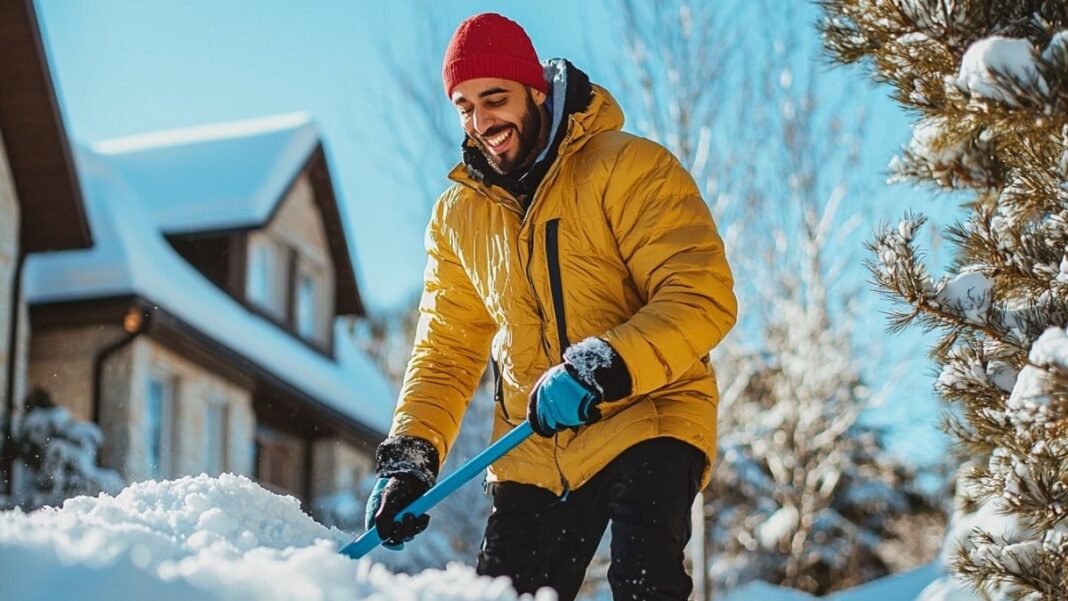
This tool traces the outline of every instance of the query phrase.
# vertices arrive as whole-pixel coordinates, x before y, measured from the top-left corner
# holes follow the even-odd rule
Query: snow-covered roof
[[[163,232],[170,234],[257,226],[267,221],[319,142],[318,132],[307,113],[295,113],[256,119],[156,132],[96,142],[89,147],[93,152],[106,158],[111,167],[143,202],[150,216]]]
[[[340,321],[335,323],[335,360],[323,356],[267,320],[252,313],[214,285],[173,250],[136,188],[129,183],[124,172],[111,165],[114,157],[83,148],[77,152],[75,158],[95,245],[88,249],[30,255],[25,266],[26,300],[31,303],[95,299],[127,295],[143,297],[295,388],[382,434],[388,431],[396,398],[390,383],[362,350],[354,346]]]

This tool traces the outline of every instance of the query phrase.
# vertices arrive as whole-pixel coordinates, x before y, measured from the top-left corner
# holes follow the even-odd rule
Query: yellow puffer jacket
[[[456,183],[438,199],[425,237],[428,257],[418,330],[390,434],[417,436],[432,442],[444,461],[491,352],[500,369],[493,438],[498,438],[524,419],[529,395],[537,379],[560,359],[567,345],[594,335],[608,342],[626,363],[634,386],[630,397],[601,406],[601,421],[551,438],[532,437],[497,462],[490,470],[489,481],[513,481],[541,486],[557,493],[580,486],[621,452],[642,440],[663,436],[678,438],[703,450],[709,458],[701,487],[707,484],[715,454],[718,394],[714,372],[706,356],[734,325],[737,312],[732,276],[716,226],[692,178],[666,149],[646,139],[621,132],[624,114],[608,92],[595,85],[588,109],[570,116],[557,159],[545,176],[525,217],[518,201],[498,186],[488,187],[470,177],[461,164],[449,175]]]

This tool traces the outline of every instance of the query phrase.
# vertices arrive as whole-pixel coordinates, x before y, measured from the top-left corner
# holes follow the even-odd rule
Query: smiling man
[[[417,334],[388,439],[377,450],[378,481],[367,505],[367,525],[396,547],[427,528],[427,515],[394,522],[397,512],[433,485],[489,357],[495,374],[495,440],[527,417],[537,434],[497,462],[486,476],[494,503],[476,568],[481,574],[509,576],[519,593],[550,585],[565,600],[574,598],[605,529],[611,525],[612,564],[608,575],[615,599],[687,599],[693,585],[683,566],[683,550],[690,536],[689,511],[697,492],[707,484],[715,452],[718,391],[708,355],[734,324],[737,312],[733,280],[715,224],[691,177],[667,149],[621,130],[624,115],[611,95],[564,59],[541,62],[522,27],[500,15],[486,13],[464,20],[450,42],[442,68],[445,92],[457,110],[465,136],[461,163],[449,174],[454,183],[437,201],[425,236],[428,256]]]

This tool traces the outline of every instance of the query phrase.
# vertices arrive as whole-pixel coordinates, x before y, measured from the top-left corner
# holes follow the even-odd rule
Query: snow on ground
[[[116,496],[78,497],[66,501],[61,508],[48,508],[27,514],[17,510],[0,513],[0,599],[106,601],[124,597],[156,601],[203,600],[311,601],[390,600],[518,600],[506,579],[478,578],[471,567],[455,564],[443,571],[427,571],[415,576],[396,575],[369,560],[352,560],[339,554],[338,549],[352,539],[349,534],[319,524],[302,512],[296,499],[270,493],[246,477],[225,474],[217,478],[200,476],[160,482],[150,481],[133,484]],[[533,599],[540,601],[554,600],[556,595],[545,590]]]
[[[914,569],[875,580],[850,589],[833,593],[821,598],[826,601],[912,601],[938,574],[938,565],[928,564]],[[818,598],[803,592],[780,587],[761,581],[755,581],[734,591],[718,601],[811,601]],[[963,598],[947,597],[938,601],[972,601],[972,597]]]

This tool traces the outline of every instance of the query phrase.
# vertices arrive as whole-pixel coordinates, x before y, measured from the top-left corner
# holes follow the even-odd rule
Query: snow
[[[973,43],[964,54],[956,81],[956,85],[973,96],[1015,105],[1015,94],[1005,88],[1005,81],[997,75],[1008,76],[1022,83],[1035,82],[1044,94],[1047,90],[1045,83],[1038,73],[1033,58],[1034,48],[1028,40],[1007,38],[1002,36],[992,36]]]
[[[981,324],[985,322],[985,316],[990,307],[992,291],[994,282],[983,274],[972,271],[965,271],[943,285],[936,296],[936,300],[944,306],[952,308],[968,321],[972,323]]]
[[[616,355],[608,343],[596,337],[589,337],[569,347],[564,354],[564,358],[577,372],[581,380],[585,383],[591,384],[597,387],[599,392],[604,392],[596,377],[595,370],[609,367]]]
[[[913,136],[908,147],[911,152],[934,166],[950,166],[957,162],[968,150],[967,144],[963,142],[938,146],[938,143],[944,141],[945,120],[939,117],[921,119],[913,128]]]
[[[479,578],[470,567],[454,564],[442,571],[429,570],[416,576],[395,575],[366,559],[355,561],[339,554],[339,548],[351,540],[350,534],[318,524],[302,512],[297,499],[272,494],[245,477],[226,474],[214,479],[203,475],[171,481],[148,481],[132,485],[116,496],[78,497],[66,501],[61,508],[48,508],[28,514],[18,511],[0,513],[0,598],[39,601],[68,598],[84,601],[111,601],[117,597],[173,601],[195,599],[230,601],[253,599],[260,601],[307,600],[325,601],[368,600],[509,600],[518,598],[505,579]],[[546,589],[533,598],[539,601],[555,599],[555,595]]]
[[[916,599],[916,601],[980,601],[979,599],[966,584],[954,578],[948,576],[944,576],[929,584]]]
[[[918,594],[928,585],[937,574],[937,566],[929,564],[908,571],[884,577],[853,588],[833,593],[821,598],[827,601],[909,601],[917,598]],[[770,601],[806,601],[818,598],[796,590],[779,587],[762,581],[755,581],[728,594],[718,601],[747,601],[751,600]],[[973,601],[974,597],[943,597],[937,601]],[[936,601],[933,597],[925,601]]]
[[[908,571],[888,576],[826,597],[827,601],[901,601],[915,599],[924,587],[929,584],[937,574],[937,567],[931,563]]]
[[[1046,48],[1042,54],[1042,58],[1048,62],[1052,62],[1057,58],[1057,54],[1068,55],[1068,30],[1062,30],[1052,36],[1050,41]]]
[[[1063,370],[1068,370],[1068,331],[1055,327],[1047,329],[1034,344],[1029,355],[1030,361],[1039,365],[1056,366]]]
[[[293,113],[262,118],[164,131],[96,142],[91,145],[91,150],[103,157],[145,205],[150,217],[167,234],[253,226],[265,223],[320,141],[317,130],[306,113]]]
[[[958,509],[951,518],[947,531],[941,554],[938,560],[942,573],[917,597],[917,601],[976,601],[980,599],[968,586],[965,582],[952,573],[947,573],[948,566],[952,565],[956,553],[962,549],[971,554],[983,554],[989,551],[985,545],[976,545],[971,536],[978,528],[997,537],[1005,537],[1011,544],[1021,542],[1026,530],[1013,514],[1006,513],[1006,507],[1001,499],[993,498],[985,502],[973,513],[966,513]],[[967,481],[962,481],[961,486],[971,486]]]
[[[783,588],[761,581],[754,581],[721,598],[720,601],[748,601],[758,599],[762,601],[805,601],[817,598],[800,591]]]
[[[758,528],[758,536],[762,546],[766,549],[773,549],[783,543],[787,543],[799,525],[800,517],[799,511],[792,505],[784,505],[771,516]]]
[[[234,351],[244,358],[340,412],[384,434],[391,423],[395,394],[390,383],[364,352],[357,348],[340,320],[334,324],[336,361],[323,356],[270,322],[253,314],[209,281],[171,248],[133,185],[104,156],[83,147],[75,156],[87,214],[96,244],[89,249],[30,255],[25,266],[26,299],[30,304],[135,295],[142,297]]]

